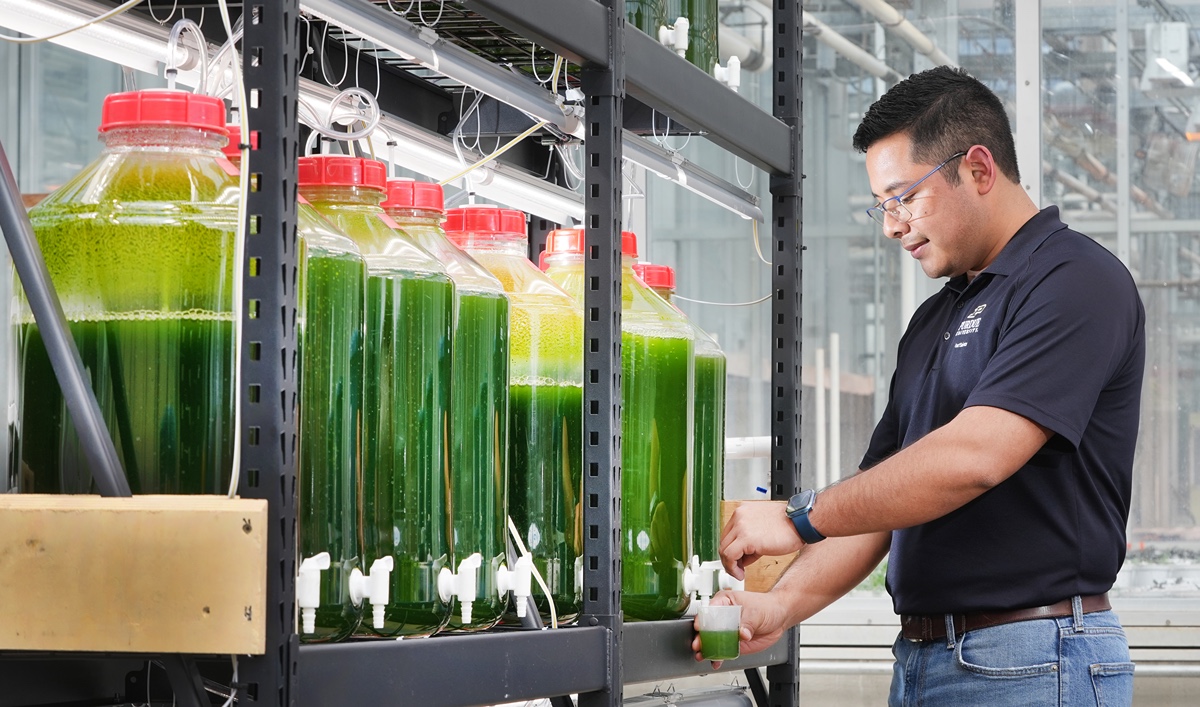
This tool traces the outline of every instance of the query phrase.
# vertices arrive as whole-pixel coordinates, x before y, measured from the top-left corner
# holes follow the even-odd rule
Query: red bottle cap
[[[383,192],[386,188],[386,166],[381,161],[342,155],[318,155],[299,158],[299,185],[304,186],[349,186],[370,188]]]
[[[633,264],[634,271],[650,288],[675,290],[675,272],[673,268],[664,265],[644,263]]]
[[[230,123],[225,126],[227,130],[229,138],[228,143],[221,149],[226,157],[232,160],[241,158],[241,150],[239,149],[241,142],[241,128],[240,123]],[[259,132],[252,130],[250,143],[252,150],[258,150],[258,140]]]
[[[393,179],[387,181],[387,199],[380,205],[386,209],[398,208],[426,210],[444,212],[444,195],[442,187],[436,183],[422,182],[411,179]]]
[[[449,209],[444,228],[453,241],[455,234],[470,233],[487,233],[499,235],[526,237],[526,214],[520,210],[507,209],[491,205],[474,205]]]
[[[575,253],[582,254],[584,250],[584,228],[571,228],[569,229],[558,229],[550,233],[547,238],[545,254],[550,255],[555,255],[563,253]],[[638,256],[637,247],[637,237],[633,232],[623,231],[621,235],[622,251],[623,256],[635,258]]]
[[[159,126],[171,126],[197,128],[225,134],[225,105],[220,99],[210,96],[194,94],[185,91],[164,89],[144,90],[111,94],[106,97],[103,103],[99,132],[103,133],[116,128]]]

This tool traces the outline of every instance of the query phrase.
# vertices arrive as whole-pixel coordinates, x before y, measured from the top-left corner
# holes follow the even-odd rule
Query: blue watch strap
[[[826,538],[812,525],[809,515],[815,503],[817,493],[810,489],[801,492],[792,498],[787,507],[787,513],[801,539],[807,544],[813,544]]]

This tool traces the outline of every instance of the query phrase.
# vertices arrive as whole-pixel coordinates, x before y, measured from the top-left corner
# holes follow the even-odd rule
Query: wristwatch
[[[813,508],[817,493],[812,489],[806,489],[791,497],[785,508],[785,513],[794,525],[797,532],[803,541],[807,544],[813,544],[826,538],[813,526],[808,516]]]

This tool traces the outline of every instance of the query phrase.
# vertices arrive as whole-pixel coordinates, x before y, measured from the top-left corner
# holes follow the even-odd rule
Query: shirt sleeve
[[[866,470],[879,463],[900,449],[900,436],[898,418],[895,408],[894,398],[896,378],[897,374],[893,373],[889,389],[888,401],[883,414],[873,432],[866,452],[859,466],[860,470]]]
[[[1082,257],[1062,257],[1040,269],[1028,269],[1005,315],[995,352],[963,407],[990,406],[1009,410],[1052,430],[1077,449],[1102,390],[1129,364],[1144,323],[1144,314],[1132,279],[1121,263],[1107,253]],[[1052,260],[1054,255],[1043,254],[1043,260]]]

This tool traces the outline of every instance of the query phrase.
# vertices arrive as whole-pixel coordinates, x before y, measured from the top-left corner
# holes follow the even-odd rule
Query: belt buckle
[[[919,636],[912,638],[905,637],[906,640],[912,643],[921,643],[932,640],[932,623],[927,616],[913,616],[908,619],[909,624],[916,624],[919,629]]]

